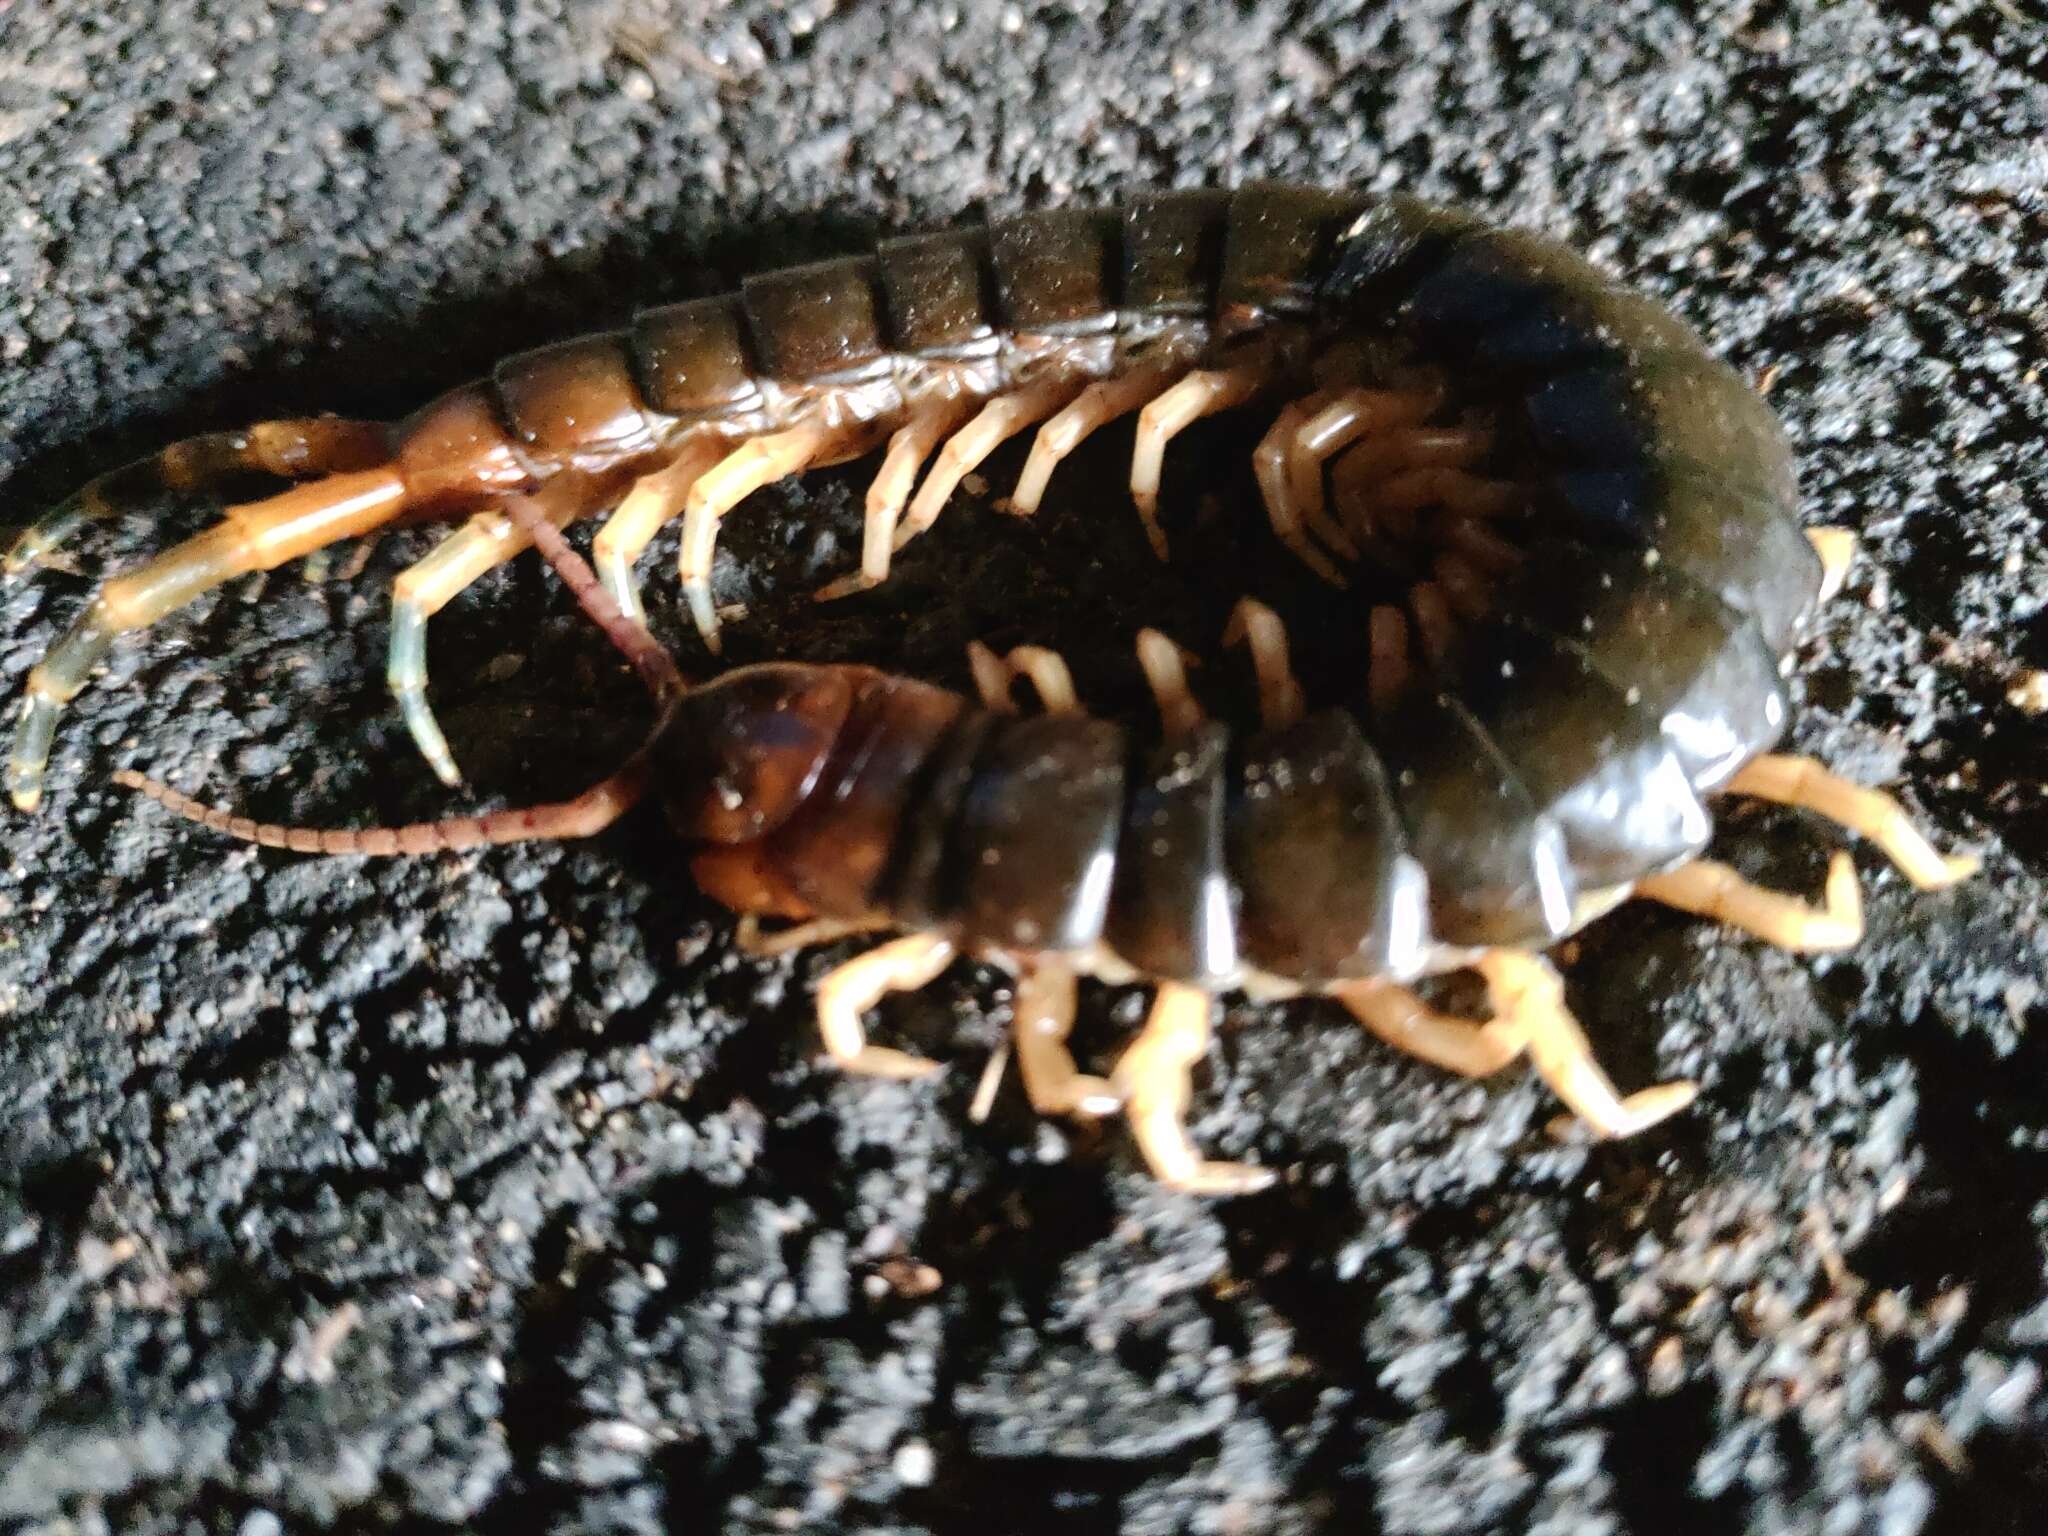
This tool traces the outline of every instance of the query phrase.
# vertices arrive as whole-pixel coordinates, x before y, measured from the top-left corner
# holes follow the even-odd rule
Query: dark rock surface
[[[2048,659],[2044,546],[2044,29],[2029,3],[1712,5],[1483,3],[1273,7],[548,3],[0,3],[0,519],[18,522],[93,471],[183,432],[296,411],[397,414],[511,351],[892,229],[1151,184],[1278,175],[1407,187],[1565,234],[1673,303],[1770,389],[1799,442],[1812,519],[1859,528],[1867,555],[1804,654],[1801,744],[1867,781],[1894,781],[1948,842],[1988,852],[1982,879],[1924,899],[1863,853],[1872,935],[1848,956],[1801,960],[1670,914],[1627,908],[1575,946],[1571,996],[1620,1078],[1702,1077],[1698,1110],[1639,1142],[1587,1151],[1545,1138],[1553,1104],[1522,1074],[1477,1087],[1393,1058],[1326,1006],[1232,1007],[1198,1101],[1203,1142],[1291,1170],[1269,1196],[1207,1205],[1152,1188],[1120,1135],[1036,1124],[1009,1086],[987,1126],[963,1113],[1007,1005],[996,977],[963,966],[877,1024],[954,1068],[927,1089],[847,1082],[813,1065],[808,985],[835,956],[745,961],[644,820],[590,845],[396,864],[302,861],[224,846],[110,787],[127,763],[263,813],[337,822],[433,814],[451,804],[397,732],[381,687],[386,584],[431,535],[387,538],[361,574],[238,585],[126,648],[65,722],[50,805],[0,840],[0,1524],[38,1531],[754,1531],[1983,1533],[2040,1529],[2048,1493],[2048,1052],[2043,994],[2044,721],[2007,697]],[[1098,706],[1133,704],[1128,636],[1142,615],[1207,646],[1243,585],[1295,600],[1284,562],[1231,525],[1183,532],[1184,566],[1150,569],[1108,433],[1027,526],[966,495],[883,594],[821,612],[800,596],[857,548],[858,470],[762,495],[730,524],[721,595],[754,604],[736,654],[871,657],[959,684],[967,635],[1063,644]],[[479,794],[530,799],[597,773],[636,732],[641,705],[532,561],[484,582],[434,628],[434,691]],[[83,540],[75,568],[0,593],[0,676],[10,697],[100,568],[200,524],[190,505]],[[1836,838],[1801,817],[1728,817],[1722,853],[1776,884],[1811,889]],[[1173,506],[1241,462],[1227,428],[1176,460]],[[1143,999],[1090,988],[1081,1044],[1105,1056]],[[676,624],[667,543],[648,562],[663,633]]]

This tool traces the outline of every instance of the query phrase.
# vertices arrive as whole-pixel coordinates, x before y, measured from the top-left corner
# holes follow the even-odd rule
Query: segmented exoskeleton
[[[1522,1054],[1597,1133],[1631,1133],[1691,1100],[1687,1082],[1620,1096],[1595,1062],[1540,951],[1633,893],[1713,916],[1795,948],[1841,947],[1862,931],[1854,871],[1838,853],[1822,908],[1758,888],[1699,856],[1711,828],[1704,797],[1729,791],[1809,806],[1872,838],[1923,888],[1963,878],[1975,861],[1937,856],[1891,799],[1770,751],[1787,724],[1779,662],[1851,550],[1846,534],[1801,532],[1791,454],[1770,410],[1687,326],[1553,242],[1409,198],[1257,186],[1140,196],[1111,211],[1046,211],[749,280],[739,293],[645,312],[629,328],[518,356],[396,426],[319,419],[188,441],[93,483],[32,527],[8,560],[19,571],[86,519],[247,468],[309,478],[105,585],[33,675],[7,778],[17,805],[37,804],[57,715],[111,643],[219,583],[408,517],[476,514],[397,581],[389,680],[417,744],[446,781],[457,771],[425,698],[425,621],[481,573],[536,541],[647,678],[663,707],[654,735],[627,767],[573,802],[404,828],[329,833],[248,823],[132,773],[121,780],[230,834],[307,851],[389,854],[596,832],[651,786],[698,851],[692,873],[769,948],[888,928],[910,930],[832,971],[817,998],[827,1050],[847,1068],[908,1078],[933,1065],[865,1041],[861,1015],[887,991],[921,986],[964,953],[1017,974],[1015,1054],[1039,1108],[1088,1115],[1123,1107],[1152,1169],[1179,1187],[1228,1193],[1260,1187],[1265,1169],[1202,1160],[1182,1124],[1217,993],[1331,994],[1379,1036],[1460,1073],[1489,1073]],[[1053,652],[972,653],[980,701],[861,666],[768,663],[687,688],[641,626],[632,566],[663,524],[682,518],[681,575],[697,629],[717,648],[710,578],[719,519],[756,488],[887,445],[868,493],[862,565],[821,598],[882,582],[894,550],[934,521],[963,477],[1008,437],[1039,429],[1010,506],[1032,513],[1057,462],[1105,422],[1137,414],[1131,490],[1157,553],[1168,554],[1158,486],[1167,442],[1206,414],[1255,405],[1272,413],[1253,466],[1271,529],[1310,569],[1342,586],[1356,562],[1407,573],[1402,601],[1360,606],[1371,662],[1350,693],[1312,708],[1292,674],[1282,619],[1247,597],[1225,636],[1250,650],[1263,720],[1249,732],[1207,718],[1167,636],[1136,637],[1160,729],[1088,717]],[[1152,1017],[1107,1079],[1083,1074],[1066,1048],[1077,974],[1158,984]],[[1439,1014],[1406,988],[1417,976],[1470,967],[1485,980],[1495,1016],[1480,1024]],[[594,577],[557,530],[602,507]],[[1043,712],[1017,715],[1012,682],[1032,682]],[[797,920],[764,940],[758,918]]]

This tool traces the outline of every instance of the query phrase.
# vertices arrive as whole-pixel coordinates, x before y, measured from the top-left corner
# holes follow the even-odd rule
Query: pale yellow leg
[[[1697,1085],[1683,1080],[1665,1083],[1622,1097],[1596,1061],[1584,1032],[1565,1005],[1562,984],[1555,971],[1540,957],[1510,950],[1494,950],[1482,955],[1473,966],[1486,981],[1495,1019],[1522,1033],[1531,1064],[1557,1097],[1597,1135],[1619,1138],[1642,1131],[1689,1105],[1697,1097]]]
[[[1205,714],[1186,681],[1186,657],[1179,647],[1160,631],[1148,627],[1139,632],[1136,642],[1138,660],[1156,700],[1165,735],[1172,736],[1189,734],[1204,722]]]
[[[689,491],[699,477],[733,451],[730,443],[705,439],[685,446],[669,464],[637,480],[594,538],[592,562],[604,586],[624,613],[644,623],[644,612],[632,572],[638,558],[662,527],[684,512]]]
[[[0,575],[13,579],[49,556],[82,526],[142,508],[160,495],[205,490],[238,473],[254,472],[296,479],[369,470],[383,464],[390,456],[390,430],[387,424],[331,417],[262,421],[242,430],[206,433],[169,444],[154,454],[102,474],[42,514],[20,534],[0,563]]]
[[[1406,390],[1381,390],[1358,388],[1340,393],[1297,430],[1297,442],[1302,452],[1321,463],[1367,434],[1412,425],[1426,418],[1441,403],[1440,391]]]
[[[1078,381],[1056,377],[989,401],[976,416],[946,441],[909,506],[908,514],[895,534],[896,549],[933,525],[963,478],[970,473],[1004,441],[1059,410],[1080,391]]]
[[[1520,1057],[1526,1044],[1526,1033],[1516,1021],[1499,1019],[1482,1025],[1441,1013],[1405,987],[1384,980],[1338,984],[1331,992],[1374,1035],[1398,1049],[1441,1068],[1470,1077],[1490,1076]]]
[[[734,947],[744,954],[755,957],[771,957],[814,946],[832,943],[848,937],[880,930],[889,926],[885,919],[813,919],[770,930],[762,928],[758,914],[741,915],[734,932]]]
[[[1223,636],[1224,645],[1248,644],[1258,684],[1262,722],[1267,729],[1278,729],[1297,722],[1307,710],[1302,689],[1292,673],[1286,628],[1277,613],[1268,606],[1249,597],[1241,599],[1234,609]]]
[[[1839,592],[1853,559],[1857,543],[1856,535],[1848,529],[1836,527],[1824,527],[1808,530],[1807,536],[1822,561],[1823,573],[1819,601],[1826,602]]]
[[[1018,675],[1031,681],[1046,714],[1080,714],[1081,706],[1066,663],[1058,653],[1047,648],[1029,645],[1014,647],[1006,657],[999,657],[981,641],[969,643],[969,664],[985,707],[1000,713],[1016,713],[1011,685]]]
[[[1546,960],[1517,951],[1495,950],[1484,953],[1473,965],[1487,984],[1492,1021],[1481,1025],[1444,1016],[1401,988],[1384,982],[1341,987],[1335,994],[1380,1038],[1427,1061],[1469,1076],[1488,1076],[1524,1052],[1551,1090],[1595,1133],[1612,1138],[1634,1134],[1685,1108],[1697,1096],[1697,1086],[1684,1080],[1666,1083],[1622,1097],[1593,1057],[1589,1040],[1564,1004],[1562,983]]]
[[[1462,469],[1436,467],[1409,470],[1383,481],[1374,497],[1377,508],[1383,512],[1412,512],[1433,506],[1472,516],[1500,516],[1520,503],[1523,493],[1513,483],[1477,477]]]
[[[941,440],[959,427],[972,407],[971,400],[955,398],[920,406],[912,418],[892,435],[881,466],[867,488],[861,569],[826,584],[815,595],[818,600],[827,601],[871,589],[886,580],[890,570],[900,519],[918,473]]]
[[[1474,622],[1484,617],[1492,608],[1493,596],[1492,584],[1467,560],[1456,554],[1447,552],[1437,557],[1432,567],[1435,584],[1440,588],[1456,617],[1467,622]]]
[[[1373,483],[1407,470],[1426,468],[1468,468],[1482,460],[1491,447],[1492,433],[1478,427],[1468,425],[1453,427],[1406,426],[1390,429],[1350,446],[1332,472],[1334,486],[1368,492]]]
[[[1448,665],[1456,644],[1456,624],[1447,595],[1435,580],[1414,583],[1409,592],[1409,615],[1422,650],[1432,664],[1440,670]]]
[[[818,985],[816,1003],[823,1043],[835,1063],[850,1072],[902,1080],[923,1078],[941,1070],[941,1064],[897,1050],[867,1044],[861,1016],[890,991],[914,991],[932,982],[951,962],[956,951],[950,942],[932,933],[903,937],[860,955],[828,973]]]
[[[814,423],[746,441],[697,477],[686,494],[679,571],[694,621],[708,649],[720,651],[719,620],[711,599],[710,582],[718,524],[724,515],[751,494],[816,462],[830,458],[866,428],[862,426],[832,426]]]
[[[1304,521],[1336,549],[1344,550],[1350,537],[1326,509],[1324,465],[1360,438],[1413,428],[1441,405],[1441,389],[1377,390],[1354,388],[1338,395],[1297,429],[1292,457],[1297,499]],[[1354,545],[1348,552],[1356,558]]]
[[[427,696],[426,638],[428,622],[457,595],[481,577],[531,546],[533,538],[500,511],[479,512],[394,579],[386,682],[411,737],[437,776],[451,788],[460,784],[462,777]],[[560,529],[587,510],[589,485],[566,479],[546,485],[534,498],[550,524]]]
[[[1369,651],[1368,696],[1374,715],[1384,719],[1396,707],[1409,688],[1412,678],[1412,667],[1409,654],[1409,627],[1401,611],[1390,605],[1378,605],[1369,614]]]
[[[339,540],[367,535],[407,509],[409,491],[398,471],[388,468],[332,475],[265,500],[225,508],[220,522],[139,566],[103,583],[90,605],[29,673],[13,747],[5,769],[5,784],[16,807],[26,813],[38,806],[59,713],[81,691],[118,636],[141,629],[237,575],[275,568]],[[35,539],[22,553],[25,562],[38,557],[66,532],[59,519],[40,524]]]
[[[1191,1069],[1206,1056],[1210,1030],[1211,998],[1198,989],[1177,983],[1162,983],[1145,1027],[1119,1060],[1110,1081],[1124,1103],[1135,1141],[1155,1176],[1171,1188],[1194,1194],[1233,1195],[1253,1193],[1271,1186],[1276,1175],[1259,1166],[1202,1159],[1189,1136],[1185,1122],[1192,1095]]]
[[[1325,485],[1325,469],[1331,455],[1319,447],[1310,447],[1302,444],[1298,426],[1287,450],[1288,476],[1300,517],[1305,526],[1330,549],[1344,559],[1354,561],[1360,557],[1359,546],[1350,533],[1329,511]],[[1332,391],[1321,391],[1303,401],[1310,408],[1306,420],[1313,420],[1331,398]]]
[[[1081,706],[1066,663],[1058,653],[1043,647],[1027,645],[1013,648],[1006,659],[1014,671],[1029,679],[1040,697],[1044,712],[1048,714],[1079,714]]]
[[[1098,428],[1139,408],[1165,389],[1180,365],[1159,363],[1139,367],[1120,377],[1094,382],[1041,426],[1009,504],[1012,511],[1025,515],[1036,513],[1052,472],[1066,456]]]
[[[1394,428],[1365,439],[1344,450],[1331,472],[1331,487],[1342,523],[1356,536],[1364,539],[1372,532],[1379,488],[1384,482],[1406,471],[1429,468],[1466,468],[1482,459],[1491,450],[1492,433],[1483,427],[1469,425],[1449,428],[1416,426]]]
[[[1512,951],[1491,951],[1475,964],[1487,984],[1493,1019],[1483,1025],[1445,1015],[1403,987],[1387,982],[1346,983],[1331,991],[1373,1034],[1394,1047],[1445,1069],[1474,1078],[1492,1075],[1526,1053],[1540,1076],[1580,1119],[1602,1136],[1625,1136],[1647,1128],[1690,1104],[1698,1091],[1690,1082],[1671,1082],[1622,1098],[1596,1062],[1581,1028],[1563,1004],[1562,986],[1553,970],[1540,958]]]
[[[1296,498],[1303,520],[1318,531],[1339,526],[1327,515],[1323,465],[1362,438],[1416,425],[1441,405],[1442,395],[1439,389],[1403,390],[1352,388],[1338,394],[1297,428],[1290,462]]]
[[[1167,542],[1158,518],[1158,499],[1165,448],[1174,437],[1199,418],[1244,404],[1270,381],[1272,370],[1269,356],[1262,351],[1231,368],[1190,372],[1140,411],[1131,471],[1131,492],[1155,554],[1163,561],[1168,557]]]
[[[1972,855],[1942,856],[1913,824],[1903,806],[1889,794],[1844,780],[1810,758],[1769,753],[1751,761],[1727,783],[1726,791],[1810,810],[1872,841],[1919,890],[1939,889],[1968,878],[1981,867],[1981,859]]]
[[[1298,501],[1296,432],[1311,414],[1311,402],[1303,399],[1284,406],[1253,453],[1254,474],[1276,537],[1302,562],[1332,584],[1341,587],[1349,584],[1343,572],[1308,535]],[[1357,546],[1341,529],[1334,541],[1324,532],[1324,539],[1348,558],[1356,558]],[[1320,475],[1319,462],[1313,472]]]
[[[969,1120],[976,1124],[985,1123],[991,1113],[1012,1053],[1011,1037],[1005,1036],[998,1041],[985,1064],[967,1111]]]
[[[1016,674],[1008,662],[981,641],[969,641],[967,651],[971,673],[984,708],[995,713],[1015,715],[1018,711],[1011,689]]]
[[[1802,952],[1836,951],[1854,946],[1864,933],[1861,899],[1852,859],[1839,850],[1831,858],[1823,906],[1814,907],[1794,896],[1756,886],[1725,864],[1701,858],[1668,873],[1637,881],[1634,895],[1733,926],[1784,949]]]
[[[1514,545],[1488,529],[1483,520],[1455,514],[1442,520],[1443,541],[1477,569],[1489,574],[1497,575],[1513,569],[1523,563],[1524,555]]]
[[[1015,989],[1013,1036],[1022,1080],[1031,1104],[1041,1113],[1095,1118],[1112,1113],[1121,1107],[1121,1098],[1108,1080],[1080,1072],[1066,1042],[1072,1027],[1076,1004],[1076,979],[1072,968],[1056,960],[1027,966]]]

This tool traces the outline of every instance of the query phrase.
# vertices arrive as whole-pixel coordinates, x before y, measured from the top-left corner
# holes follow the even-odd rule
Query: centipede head
[[[851,669],[795,663],[772,663],[739,668],[687,693],[653,746],[654,788],[664,800],[672,823],[684,837],[702,843],[734,845],[757,840],[785,824],[816,783],[849,713],[854,693]]]

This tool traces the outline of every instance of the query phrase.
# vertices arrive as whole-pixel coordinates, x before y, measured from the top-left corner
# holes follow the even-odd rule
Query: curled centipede
[[[921,987],[964,954],[1017,976],[1013,1048],[1030,1101],[1045,1113],[1125,1113],[1150,1168],[1178,1188],[1230,1194],[1262,1187],[1269,1169],[1203,1159],[1183,1123],[1217,995],[1330,995],[1379,1037],[1452,1071],[1480,1076],[1523,1056],[1594,1133],[1628,1135],[1690,1103],[1690,1082],[1620,1094],[1595,1060],[1541,951],[1631,896],[1652,898],[1801,950],[1851,945],[1863,927],[1854,868],[1837,852],[1818,907],[1704,859],[1711,796],[1731,792],[1807,807],[1871,839],[1922,889],[1965,878],[1977,861],[1937,854],[1889,797],[1772,750],[1788,724],[1783,658],[1851,556],[1846,533],[1801,530],[1792,452],[1768,406],[1683,323],[1555,242],[1411,198],[1259,185],[1134,197],[1113,209],[1044,211],[748,280],[739,293],[645,311],[628,327],[517,356],[396,425],[321,417],[190,439],[93,482],[31,526],[7,558],[19,573],[86,522],[253,469],[302,481],[108,582],[32,673],[6,780],[18,807],[37,805],[58,716],[111,645],[220,583],[400,521],[473,514],[396,582],[388,680],[413,739],[444,781],[459,776],[426,697],[426,621],[483,572],[536,544],[640,672],[659,705],[653,733],[622,769],[571,801],[403,827],[329,832],[249,822],[127,771],[119,780],[226,834],[309,853],[394,855],[596,833],[652,789],[694,851],[692,875],[764,950],[897,930],[821,980],[816,1003],[826,1051],[848,1070],[909,1079],[935,1064],[867,1041],[862,1016],[887,992]],[[862,563],[819,597],[871,588],[998,444],[1037,428],[1010,508],[1033,513],[1059,461],[1106,422],[1136,414],[1130,489],[1155,552],[1169,554],[1159,477],[1168,442],[1207,415],[1255,407],[1271,412],[1252,474],[1274,536],[1337,588],[1363,569],[1401,573],[1398,601],[1356,603],[1370,661],[1345,695],[1311,705],[1294,675],[1281,616],[1247,597],[1225,636],[1249,650],[1261,719],[1240,730],[1205,713],[1174,640],[1146,629],[1136,654],[1158,706],[1158,727],[1088,716],[1057,653],[971,650],[979,700],[861,665],[754,664],[690,686],[645,629],[632,568],[662,526],[681,518],[681,583],[704,642],[719,645],[710,578],[721,517],[779,478],[883,450],[866,499]],[[1106,1078],[1083,1072],[1067,1046],[1078,975],[1157,986],[1149,1019]],[[1408,989],[1417,978],[1465,968],[1485,983],[1490,1019],[1448,1017]],[[603,508],[591,570],[560,530]],[[1043,708],[1020,714],[1011,690],[1023,678]]]

